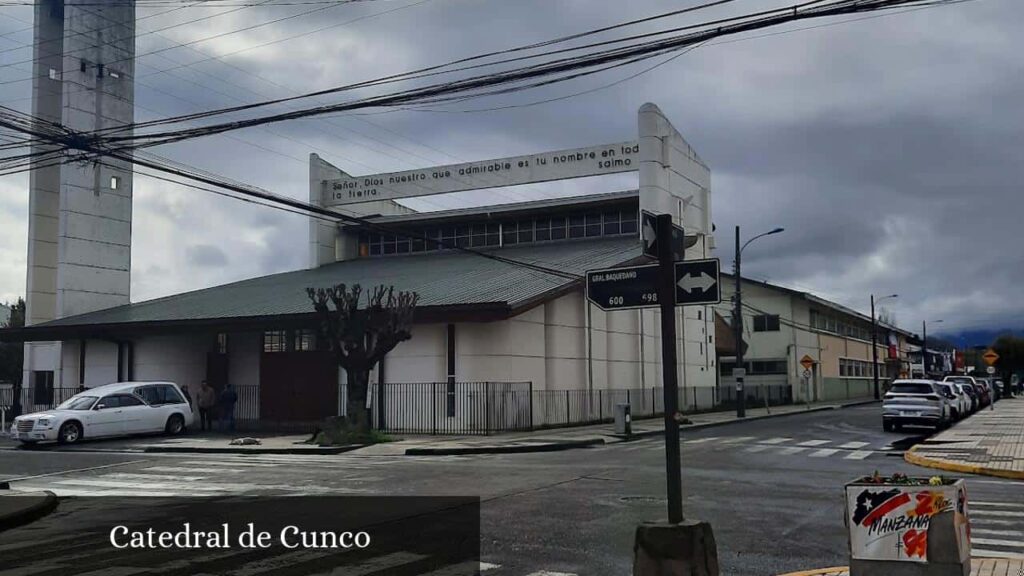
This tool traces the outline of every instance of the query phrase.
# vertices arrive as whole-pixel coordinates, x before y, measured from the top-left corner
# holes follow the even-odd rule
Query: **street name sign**
[[[587,271],[587,298],[603,310],[623,310],[658,306],[658,264],[644,265]],[[675,305],[716,304],[720,302],[719,259],[680,261],[674,263]]]
[[[812,368],[815,362],[813,358],[808,355],[804,355],[800,361],[800,363],[808,372]]]
[[[1000,356],[993,350],[989,349],[984,353],[982,357],[986,363],[990,366],[994,365],[998,360]]]
[[[603,310],[622,310],[657,306],[658,264],[596,270],[587,272],[587,298]]]
[[[658,258],[658,247],[656,235],[656,215],[646,211],[641,211],[641,235],[643,243],[644,255],[653,258]],[[676,260],[683,260],[685,257],[685,249],[695,245],[698,239],[696,235],[686,236],[684,229],[681,227],[673,224],[672,237],[672,250]]]
[[[680,305],[717,304],[721,302],[721,296],[718,259],[707,259],[674,262],[676,287],[675,304]]]

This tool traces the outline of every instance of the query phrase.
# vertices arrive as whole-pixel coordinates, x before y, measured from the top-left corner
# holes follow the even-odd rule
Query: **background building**
[[[788,393],[794,401],[827,401],[873,396],[871,337],[871,317],[810,294],[764,282],[742,279],[744,340],[747,347],[744,354],[747,372],[745,383],[750,396],[775,398]],[[911,334],[895,327],[879,324],[877,354],[882,385],[909,372],[907,339]],[[723,301],[716,311],[731,322],[734,276],[723,274]],[[719,373],[723,384],[734,384],[735,355],[720,357]],[[799,360],[808,355],[815,362],[807,379]]]

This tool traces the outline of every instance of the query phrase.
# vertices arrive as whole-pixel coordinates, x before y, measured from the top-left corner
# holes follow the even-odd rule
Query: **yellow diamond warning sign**
[[[994,350],[990,349],[984,353],[982,357],[989,366],[993,365],[999,360],[999,356]]]
[[[805,355],[800,361],[800,363],[806,370],[810,370],[816,361],[811,357],[809,355]]]

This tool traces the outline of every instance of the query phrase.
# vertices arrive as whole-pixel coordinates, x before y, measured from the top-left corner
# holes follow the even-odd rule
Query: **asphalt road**
[[[473,495],[482,498],[482,556],[489,576],[547,574],[630,575],[634,528],[638,523],[666,517],[664,443],[654,438],[599,447],[539,454],[425,457],[169,455],[0,450],[0,480],[11,480],[13,489],[50,489],[67,496],[180,496],[200,494],[217,497],[236,495]],[[683,435],[684,515],[712,522],[724,575],[764,575],[846,563],[846,535],[843,523],[842,487],[846,481],[874,472],[932,475],[936,472],[904,463],[897,446],[914,432],[886,433],[881,430],[877,404],[724,426]],[[1024,554],[1024,483],[975,476],[967,482],[972,505],[975,548],[1002,554]],[[4,533],[4,539],[60,538],[80,522],[87,526],[96,501],[71,498],[62,503],[59,514],[28,527]]]

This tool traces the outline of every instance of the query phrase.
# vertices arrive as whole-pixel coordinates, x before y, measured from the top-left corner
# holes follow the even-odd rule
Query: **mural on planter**
[[[962,549],[969,550],[969,530],[966,519],[966,493],[961,487],[947,486],[848,486],[847,490],[851,543],[851,552],[854,558],[872,560],[893,560],[927,562],[928,530],[932,517],[944,511],[955,511],[954,521]]]

